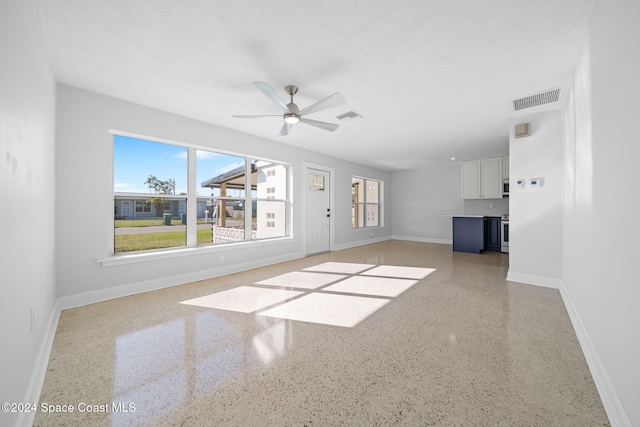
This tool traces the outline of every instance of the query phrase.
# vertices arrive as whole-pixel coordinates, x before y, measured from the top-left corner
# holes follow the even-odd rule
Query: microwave
[[[508,196],[509,194],[509,179],[504,179],[503,182],[503,196]]]

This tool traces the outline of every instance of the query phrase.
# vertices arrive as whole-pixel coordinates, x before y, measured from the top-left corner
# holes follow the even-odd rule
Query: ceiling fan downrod
[[[286,105],[289,110],[291,112],[284,114],[284,121],[289,124],[296,124],[300,122],[300,117],[297,113],[299,112],[299,108],[293,101],[293,96],[297,93],[298,89],[297,86],[290,85],[285,86],[285,91],[290,97],[290,103]]]

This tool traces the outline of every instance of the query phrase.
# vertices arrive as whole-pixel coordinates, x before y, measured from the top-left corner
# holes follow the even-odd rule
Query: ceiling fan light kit
[[[294,113],[286,113],[288,114],[284,114],[284,121],[289,124],[296,124],[300,122],[300,116]]]
[[[268,83],[260,82],[254,82],[258,89],[281,110],[282,115],[234,115],[233,117],[239,118],[258,119],[283,119],[284,123],[278,135],[279,136],[287,136],[291,130],[292,126],[301,122],[305,124],[309,125],[330,131],[335,131],[340,125],[305,118],[306,115],[336,106],[345,102],[344,96],[338,92],[328,96],[301,110],[298,107],[293,100],[293,96],[298,92],[298,88],[293,85],[289,85],[285,86],[285,91],[290,97],[290,104],[285,104],[272,87]]]

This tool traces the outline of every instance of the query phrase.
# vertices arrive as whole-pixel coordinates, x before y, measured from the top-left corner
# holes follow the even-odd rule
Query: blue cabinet
[[[501,217],[485,217],[485,250],[490,251],[501,252]]]
[[[485,218],[480,216],[476,217],[460,216],[453,216],[453,251],[475,253],[479,253],[485,249]]]

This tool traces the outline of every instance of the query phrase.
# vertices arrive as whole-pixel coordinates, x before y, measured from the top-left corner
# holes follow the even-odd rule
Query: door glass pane
[[[309,174],[309,189],[312,191],[324,191],[324,176],[320,175]]]

